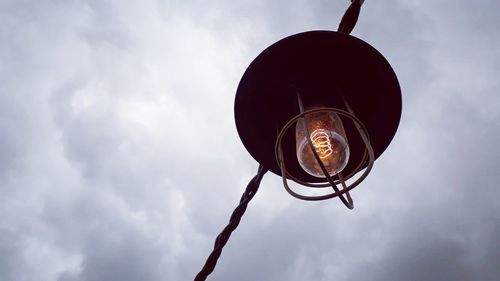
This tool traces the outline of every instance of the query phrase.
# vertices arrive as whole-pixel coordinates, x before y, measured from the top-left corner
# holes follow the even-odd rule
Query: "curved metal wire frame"
[[[349,209],[353,209],[353,203],[349,191],[361,183],[367,176],[372,169],[375,158],[374,152],[369,140],[367,128],[364,125],[352,112],[348,112],[340,109],[325,107],[321,107],[302,112],[291,119],[282,129],[278,135],[275,146],[275,153],[277,162],[280,167],[284,186],[288,193],[299,199],[311,201],[316,201],[330,199],[338,196],[341,200]],[[313,146],[309,134],[307,134],[308,142],[315,157],[322,170],[324,175],[328,182],[317,184],[302,181],[290,175],[286,169],[281,143],[284,136],[291,126],[295,124],[298,120],[308,114],[316,112],[333,112],[349,118],[355,125],[365,145],[365,152],[363,157],[355,170],[346,177],[339,173],[339,179],[335,180],[330,176],[316,151]],[[296,193],[288,186],[287,177],[296,183],[310,187],[319,188],[331,186],[335,191],[329,194],[316,196],[308,196]],[[368,164],[365,170],[361,176],[348,186],[344,182],[360,171],[363,164],[366,160],[366,155],[368,155]],[[338,190],[337,184],[342,184],[342,190]],[[347,198],[344,198],[344,193]]]

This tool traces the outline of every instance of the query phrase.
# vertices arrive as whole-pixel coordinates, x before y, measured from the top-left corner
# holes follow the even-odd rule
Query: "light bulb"
[[[296,142],[297,158],[302,169],[312,176],[324,178],[325,176],[312,151],[306,136],[308,132],[313,146],[330,176],[333,176],[341,172],[347,164],[349,157],[349,149],[344,129],[340,119],[337,114],[330,112],[313,112],[306,115],[298,120],[296,124]]]

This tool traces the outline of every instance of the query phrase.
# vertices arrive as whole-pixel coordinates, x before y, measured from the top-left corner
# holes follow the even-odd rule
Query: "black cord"
[[[208,257],[205,264],[200,272],[195,277],[194,281],[205,281],[208,276],[212,273],[222,252],[223,248],[227,242],[231,234],[237,227],[242,217],[246,210],[248,204],[257,192],[261,181],[264,175],[268,171],[260,164],[257,174],[249,183],[240,200],[239,204],[232,213],[229,223],[217,237],[215,241],[214,247],[211,253]],[[359,16],[361,6],[365,0],[352,0],[350,5],[343,16],[338,28],[338,32],[346,34],[350,34],[356,24]]]
[[[337,31],[341,33],[348,34],[350,34],[354,28],[357,22],[360,12],[361,5],[363,4],[364,0],[352,0],[351,4],[350,5],[342,18]]]
[[[221,254],[223,248],[227,242],[231,234],[236,228],[240,222],[241,218],[245,212],[248,204],[254,196],[258,190],[261,181],[264,175],[268,171],[261,165],[260,165],[256,176],[251,180],[247,186],[245,191],[242,196],[239,204],[235,209],[232,214],[230,220],[228,224],[221,233],[217,236],[212,253],[208,257],[204,266],[194,279],[196,281],[204,281],[208,276],[214,269]]]

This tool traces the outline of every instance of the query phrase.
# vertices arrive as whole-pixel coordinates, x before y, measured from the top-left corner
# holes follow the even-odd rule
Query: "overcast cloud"
[[[59,1],[0,0],[0,281],[192,280],[203,264],[218,233],[222,230],[246,185],[259,166],[241,144],[233,120],[233,101],[238,82],[249,63],[267,46],[288,35],[317,28],[335,30],[350,1],[261,0],[229,1],[170,0],[118,1],[73,0]],[[279,177],[268,172],[237,230],[233,234],[209,280],[273,281],[334,280],[500,280],[500,169],[500,79],[500,2],[491,0],[469,1],[366,1],[353,34],[373,45],[388,59],[398,76],[403,94],[403,115],[397,135],[366,181],[352,192],[356,208],[348,211],[338,199],[311,203],[292,198],[282,188]]]

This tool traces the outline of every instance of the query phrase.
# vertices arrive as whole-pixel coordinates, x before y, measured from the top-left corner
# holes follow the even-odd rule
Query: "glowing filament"
[[[313,145],[320,158],[325,158],[329,156],[333,153],[332,144],[331,144],[329,135],[327,131],[323,129],[317,129],[311,133],[310,137]]]
[[[314,112],[306,115],[296,123],[296,146],[297,160],[304,171],[315,177],[324,178],[324,173],[317,160],[321,160],[321,164],[323,164],[330,176],[335,175],[342,171],[347,164],[349,156],[349,149],[344,129],[340,118],[335,113],[329,112]],[[320,159],[316,159],[314,152],[317,153]]]

